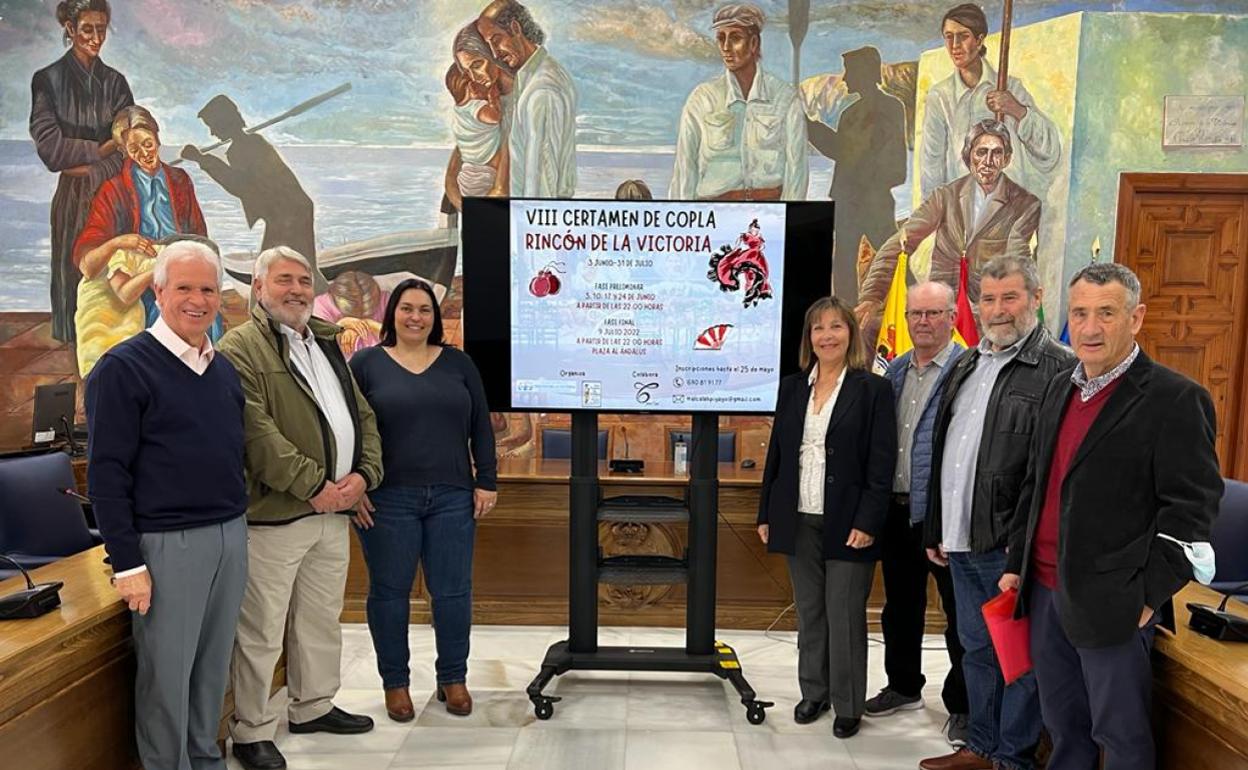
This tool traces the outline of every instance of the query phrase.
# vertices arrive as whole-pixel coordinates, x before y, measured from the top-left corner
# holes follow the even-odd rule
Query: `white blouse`
[[[819,376],[817,363],[809,376],[810,394],[805,414],[803,434],[799,456],[799,496],[798,511],[802,513],[823,515],[824,511],[824,490],[826,471],[826,452],[825,443],[829,422],[844,381],[846,369],[842,370],[832,393],[823,405],[822,410],[816,412],[814,384]]]

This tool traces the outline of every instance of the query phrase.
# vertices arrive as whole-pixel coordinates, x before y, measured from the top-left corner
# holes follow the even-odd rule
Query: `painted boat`
[[[353,270],[368,273],[384,285],[398,280],[387,281],[383,278],[416,276],[442,287],[450,287],[454,276],[459,244],[459,230],[455,228],[439,228],[426,230],[398,232],[324,249],[318,253],[317,266],[330,282],[342,273]],[[248,293],[256,253],[231,253],[222,256],[223,267],[228,277],[234,280],[240,293]]]

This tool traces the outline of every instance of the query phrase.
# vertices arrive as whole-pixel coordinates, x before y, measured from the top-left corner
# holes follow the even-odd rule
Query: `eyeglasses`
[[[905,314],[908,319],[913,321],[924,320],[936,320],[946,313],[948,309],[938,309],[936,310],[908,310]]]

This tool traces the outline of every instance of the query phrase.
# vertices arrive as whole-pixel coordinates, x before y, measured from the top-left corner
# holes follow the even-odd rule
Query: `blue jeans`
[[[1005,569],[1006,553],[1002,548],[980,554],[957,552],[949,554],[956,602],[958,634],[965,651],[962,661],[970,707],[968,746],[973,752],[1011,770],[1029,770],[1033,767],[1035,746],[1038,742],[1042,724],[1034,673],[1028,673],[1006,687],[981,610],[982,605],[1000,593],[998,583]]]
[[[472,490],[446,485],[408,487],[383,485],[368,495],[375,508],[373,528],[358,531],[371,582],[366,604],[368,624],[378,659],[378,669],[385,689],[409,686],[410,680],[408,631],[411,593],[418,564],[422,565],[430,596],[437,653],[435,667],[438,684],[463,683],[466,679],[472,608],[471,578],[475,526]]]

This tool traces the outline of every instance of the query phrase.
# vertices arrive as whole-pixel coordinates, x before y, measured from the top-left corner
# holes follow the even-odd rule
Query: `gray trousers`
[[[799,513],[794,554],[787,557],[798,618],[798,673],[802,699],[831,703],[837,717],[858,718],[864,713],[866,694],[867,666],[867,640],[866,607],[874,571],[875,563],[823,559],[823,516]]]
[[[131,612],[137,662],[136,689],[136,736],[140,758],[146,770],[226,770],[217,743],[232,646],[247,575],[247,528],[244,516],[223,523],[185,530],[141,534],[140,548],[152,581],[152,601],[147,615]]]

